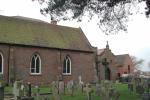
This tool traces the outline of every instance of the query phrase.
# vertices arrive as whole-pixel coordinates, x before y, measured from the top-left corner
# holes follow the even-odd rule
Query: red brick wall
[[[115,56],[111,51],[111,50],[106,48],[102,54],[100,55],[98,55],[98,61],[100,61],[101,63],[98,64],[99,70],[100,71],[99,76],[100,74],[99,78],[100,80],[104,80],[105,78],[105,72],[104,67],[106,66],[102,65],[102,63],[101,61],[105,58],[108,60],[106,61],[110,64],[108,66],[110,70],[110,79],[112,80],[116,80],[117,76],[116,72],[118,71],[116,71],[117,69],[115,65]]]
[[[8,65],[9,61],[8,63],[9,55],[9,46],[5,45],[0,45],[0,51],[2,54],[4,59],[3,66],[3,72],[4,80],[7,84],[8,82]]]
[[[64,59],[67,55],[69,55],[71,59],[72,63],[71,73],[73,73],[69,76],[63,76],[64,81],[72,80],[72,79],[78,82],[78,78],[81,74],[83,82],[92,82],[94,78],[94,65],[95,63],[94,58],[94,54],[92,53],[81,52],[64,50],[52,49],[43,48],[33,47],[14,46],[13,46],[10,47],[13,48],[13,63],[10,64],[14,64],[15,79],[18,80],[22,80],[25,82],[31,82],[31,84],[40,85],[44,84],[44,85],[48,84],[57,79],[60,73],[62,74],[62,67]],[[31,75],[30,72],[30,67],[31,59],[34,53],[38,53],[40,55],[41,59],[41,74],[39,75]],[[5,67],[4,72],[5,80],[8,80],[8,62],[9,46],[6,45],[2,46],[1,44],[0,49],[4,55],[5,62]]]
[[[134,69],[132,61],[129,55],[125,55],[125,59],[122,65],[123,66],[118,67],[118,73],[120,73],[120,75],[125,74],[123,73],[130,74],[128,73],[133,73]],[[128,66],[130,66],[130,71],[128,70]]]

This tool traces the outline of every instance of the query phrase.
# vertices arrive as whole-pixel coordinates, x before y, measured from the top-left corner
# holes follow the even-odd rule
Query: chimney
[[[51,20],[51,24],[57,25],[57,21],[55,20]]]

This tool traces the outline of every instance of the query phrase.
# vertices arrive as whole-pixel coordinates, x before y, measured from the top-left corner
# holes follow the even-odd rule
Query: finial
[[[109,45],[107,40],[106,48],[110,49],[109,48]]]

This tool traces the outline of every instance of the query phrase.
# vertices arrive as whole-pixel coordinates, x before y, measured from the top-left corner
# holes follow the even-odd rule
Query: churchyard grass
[[[133,92],[131,94],[128,90],[127,84],[123,84],[117,83],[118,84],[114,84],[114,87],[119,91],[120,95],[119,100],[139,100],[142,99]],[[85,100],[86,94],[79,90],[80,89],[75,89],[75,91],[72,97],[71,95],[66,93],[66,94],[61,96],[62,100]],[[51,91],[50,87],[40,87],[40,93],[44,93],[51,92],[50,89]],[[90,99],[95,100],[101,100],[99,96],[96,95],[95,90],[94,91],[92,94],[92,98]],[[5,87],[5,92],[9,92],[9,94],[12,90],[12,87]],[[33,86],[32,89],[32,93],[35,94],[36,90]],[[52,95],[48,96],[51,98],[52,98]],[[94,86],[93,89],[95,88]]]
[[[9,86],[8,86],[5,87],[5,92],[8,93],[12,93],[13,88],[12,90],[13,87]]]
[[[141,98],[134,93],[136,92],[131,92],[131,94],[128,90],[128,88],[127,84],[118,84],[120,83],[116,84],[115,85],[114,87],[119,91],[120,95],[119,100],[141,100]]]

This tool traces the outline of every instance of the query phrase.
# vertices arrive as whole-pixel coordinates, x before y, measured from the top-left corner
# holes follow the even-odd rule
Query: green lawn
[[[133,93],[129,93],[127,86],[127,84],[115,84],[114,87],[115,88],[119,91],[120,95],[119,100],[140,100],[140,97],[136,95],[136,94],[132,92]],[[66,94],[61,96],[62,100],[85,100],[86,95],[84,94],[86,93],[83,93],[79,90],[77,89],[76,88],[73,96],[69,95],[66,91]],[[41,87],[40,89],[40,93],[45,93],[50,91],[51,89],[47,87]],[[94,92],[92,94],[92,100],[101,100],[99,96],[95,95],[95,89]],[[10,92],[12,91],[12,88],[11,87],[7,87],[6,86],[5,91]],[[36,88],[32,88],[32,93],[34,94],[36,90],[34,89]],[[52,98],[52,94],[51,96],[48,97],[51,98]],[[94,86],[93,88],[95,88]]]

